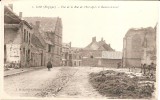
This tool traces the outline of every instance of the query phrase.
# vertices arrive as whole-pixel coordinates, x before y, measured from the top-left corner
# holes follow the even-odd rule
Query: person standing
[[[145,76],[146,72],[146,66],[148,65],[144,64],[143,67],[143,73]]]
[[[52,64],[50,60],[47,64],[48,71],[50,71],[51,67],[52,69]]]

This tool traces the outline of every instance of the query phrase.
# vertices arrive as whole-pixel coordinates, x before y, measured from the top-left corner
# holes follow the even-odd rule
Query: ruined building
[[[128,30],[128,31],[125,36],[123,40],[123,67],[129,67],[133,66],[140,67],[142,63],[143,64],[147,64],[148,65],[152,63],[156,64],[156,27],[158,26],[155,26],[155,28],[149,27],[147,28],[133,29]]]
[[[55,66],[60,66],[61,64],[62,47],[62,23],[61,18],[57,17],[24,17],[24,19],[30,23],[34,24],[35,23],[37,22],[38,26],[38,31],[42,37],[43,39],[40,39],[43,41],[44,39],[45,44],[45,63],[46,65],[48,61],[51,61],[54,67]]]

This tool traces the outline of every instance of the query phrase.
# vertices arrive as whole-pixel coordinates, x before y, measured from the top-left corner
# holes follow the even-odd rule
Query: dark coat
[[[52,68],[52,63],[49,61],[47,64],[47,68]]]

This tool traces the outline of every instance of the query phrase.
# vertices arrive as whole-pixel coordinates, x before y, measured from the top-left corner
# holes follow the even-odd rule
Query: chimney
[[[96,37],[92,37],[92,42],[96,42]]]
[[[22,18],[22,12],[19,12],[19,17]]]
[[[13,4],[8,4],[9,7],[12,11],[13,9]]]
[[[71,41],[69,44],[71,48]]]
[[[101,41],[104,41],[102,36]]]
[[[40,28],[40,21],[36,21],[36,27],[39,28]]]

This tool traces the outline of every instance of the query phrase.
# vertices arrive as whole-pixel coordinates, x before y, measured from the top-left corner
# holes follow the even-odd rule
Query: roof
[[[46,32],[42,32],[41,34],[44,40],[47,44],[54,45],[54,44],[51,39],[49,35],[50,34]]]
[[[34,24],[37,22],[35,21],[40,21],[40,26],[41,24],[40,29],[43,31],[53,31],[54,33],[56,26],[56,22],[57,24],[58,17],[23,17],[23,19],[30,23]]]
[[[4,23],[11,24],[20,24],[18,23],[22,22],[27,25],[30,29],[32,29],[31,25],[26,21],[21,19],[21,18],[12,11],[12,9],[8,8],[10,7],[4,6]]]
[[[45,44],[44,43],[50,44],[53,45],[53,44],[48,36],[49,35],[45,32],[37,28],[36,25],[35,25],[31,23],[29,24],[32,25],[34,31],[34,35],[39,38],[39,39],[43,45],[44,47]]]
[[[122,59],[122,53],[117,51],[102,51],[102,58],[107,59]]]
[[[66,48],[70,48],[71,47],[71,43],[62,43],[62,47]]]
[[[35,47],[39,48],[44,49],[44,47],[38,37],[33,34],[32,33],[31,42]]]
[[[20,17],[13,12],[9,7],[5,6],[4,7],[4,23],[17,24],[19,24],[21,21]]]
[[[33,25],[31,26],[35,25],[36,21],[39,21],[40,23],[39,30],[44,40],[47,44],[54,45],[54,40],[51,34],[52,32],[52,35],[55,31],[57,22],[59,18],[57,17],[25,17],[22,19],[24,19],[30,23]]]
[[[105,41],[101,41],[97,42],[98,41],[92,41],[88,46],[83,49],[88,50],[103,50],[110,51],[114,51],[110,46],[108,43],[107,45]]]
[[[79,47],[71,47],[71,50],[75,51],[79,51],[83,49]]]

